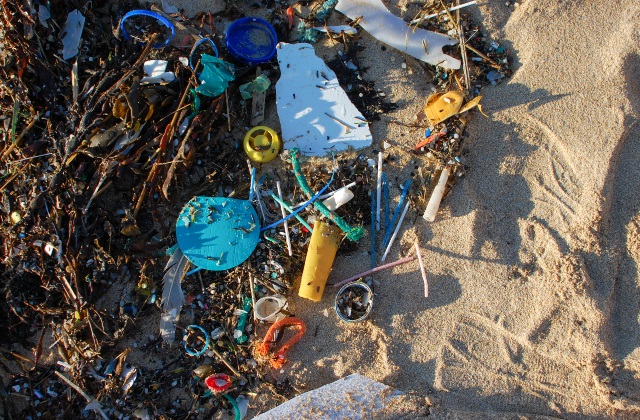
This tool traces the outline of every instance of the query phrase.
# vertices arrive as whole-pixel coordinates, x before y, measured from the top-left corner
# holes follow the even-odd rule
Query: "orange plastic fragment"
[[[293,21],[294,11],[292,7],[288,7],[286,10],[286,13],[288,21],[289,26],[289,30],[291,30],[293,26]]]
[[[258,353],[263,356],[269,355],[271,348],[274,343],[272,339],[275,335],[276,331],[286,327],[296,327],[300,329],[293,337],[283,344],[279,350],[275,352],[270,361],[271,366],[275,369],[282,367],[286,361],[285,355],[302,337],[306,331],[306,325],[300,318],[294,317],[288,317],[275,322],[268,330],[262,343],[258,347]]]

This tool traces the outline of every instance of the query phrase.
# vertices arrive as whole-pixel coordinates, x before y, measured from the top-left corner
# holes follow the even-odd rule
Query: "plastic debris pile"
[[[453,18],[436,5],[424,7],[416,17],[438,14],[420,24],[434,45],[417,44],[427,62],[447,56],[447,65],[423,64],[437,91],[415,121],[395,123],[425,127],[425,135],[411,151],[417,170],[401,187],[399,205],[389,209],[390,175],[383,170],[399,149],[372,136],[369,126],[398,107],[378,91],[357,58],[369,45],[363,35],[372,26],[348,19],[349,0],[296,3],[274,2],[257,17],[249,16],[252,8],[233,5],[216,14],[202,13],[189,20],[165,0],[147,10],[135,2],[88,3],[78,10],[62,2],[3,2],[0,8],[0,85],[0,202],[3,243],[1,266],[4,298],[0,303],[0,369],[3,373],[2,413],[8,418],[79,418],[90,414],[102,418],[208,418],[230,412],[238,420],[247,414],[250,397],[261,391],[280,401],[296,394],[288,378],[276,372],[287,365],[287,352],[306,336],[305,321],[290,313],[287,302],[294,294],[317,303],[330,294],[337,316],[345,322],[363,322],[373,310],[374,292],[369,274],[418,259],[428,297],[428,285],[418,243],[412,256],[381,265],[399,235],[409,206],[425,211],[425,219],[433,221],[441,200],[464,172],[464,142],[469,110],[478,104],[481,89],[510,77],[509,52],[463,18]],[[332,285],[327,283],[334,257],[360,249],[376,229],[383,230],[383,244],[371,243],[371,271]],[[312,45],[325,39],[335,47],[335,57],[326,63]],[[383,7],[370,9],[371,16],[411,27]],[[370,35],[401,50],[392,34],[373,31]],[[434,114],[432,104],[446,104]],[[313,6],[303,14],[301,3]]]

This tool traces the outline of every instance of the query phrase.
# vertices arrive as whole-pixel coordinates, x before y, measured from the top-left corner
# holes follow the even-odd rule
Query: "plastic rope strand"
[[[333,213],[321,202],[315,201],[313,204],[323,215],[335,223],[345,234],[348,239],[355,242],[359,241],[364,236],[365,230],[363,227],[352,227],[341,217]],[[298,157],[299,152],[297,148],[293,148],[290,152],[291,160],[295,176],[302,190],[309,197],[315,196],[314,195],[306,180],[302,174]]]
[[[293,337],[283,344],[281,348],[276,352],[274,354],[270,361],[271,366],[275,369],[282,367],[286,361],[285,355],[303,336],[306,331],[306,325],[300,318],[294,317],[288,317],[275,322],[266,333],[264,341],[258,346],[258,352],[263,356],[267,356],[271,349],[276,331],[286,327],[296,327],[300,330]]]

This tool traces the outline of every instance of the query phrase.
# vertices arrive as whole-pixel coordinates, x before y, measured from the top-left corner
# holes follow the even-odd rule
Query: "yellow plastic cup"
[[[299,296],[316,302],[321,300],[335,257],[338,248],[341,240],[342,234],[339,228],[322,222],[316,222],[313,229],[313,233],[309,245],[299,291]]]

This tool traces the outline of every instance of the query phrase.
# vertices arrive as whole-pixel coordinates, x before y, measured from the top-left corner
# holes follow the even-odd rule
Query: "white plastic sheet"
[[[418,28],[411,28],[399,17],[392,14],[384,5],[381,0],[340,0],[336,6],[337,10],[352,19],[363,17],[358,24],[376,39],[400,51],[427,63],[449,69],[460,69],[460,61],[443,53],[442,47],[448,45],[456,45],[458,41],[448,36]]]
[[[361,114],[349,99],[345,91],[341,88],[334,72],[316,54],[312,45],[304,43],[293,44],[279,43],[277,50],[277,57],[282,75],[276,84],[277,106],[285,149],[297,147],[306,155],[321,156],[333,151],[337,152],[352,147],[356,149],[369,146],[372,138],[368,125]]]

